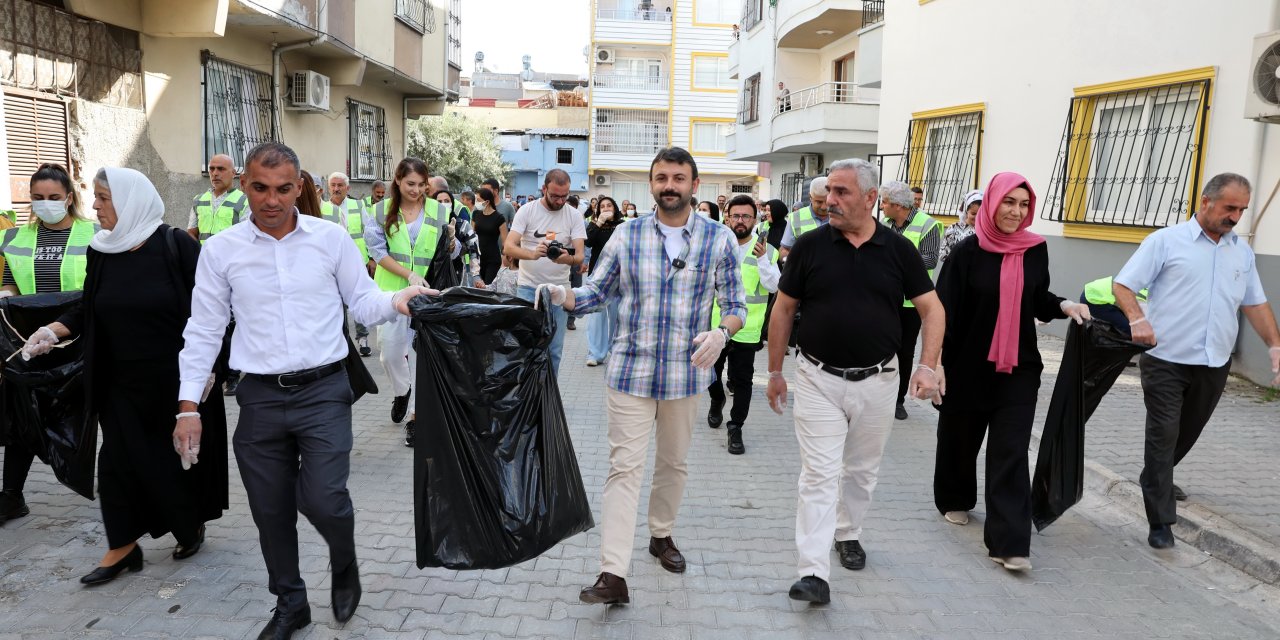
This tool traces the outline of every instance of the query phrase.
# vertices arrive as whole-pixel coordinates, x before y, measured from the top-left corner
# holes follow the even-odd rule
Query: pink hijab
[[[987,252],[1003,254],[1000,278],[999,309],[987,360],[995,363],[997,372],[1010,374],[1017,363],[1019,346],[1021,302],[1024,285],[1023,259],[1025,251],[1045,241],[1043,237],[1027,230],[1034,220],[1036,196],[1027,179],[1018,173],[1002,172],[992,178],[986,190],[976,221],[976,233],[980,247]],[[1028,213],[1014,233],[1005,233],[998,228],[995,218],[999,206],[1005,196],[1017,187],[1025,187],[1031,196]]]

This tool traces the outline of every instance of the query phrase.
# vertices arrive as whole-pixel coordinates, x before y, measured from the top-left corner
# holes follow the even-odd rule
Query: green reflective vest
[[[807,206],[789,214],[787,218],[793,237],[797,239],[804,234],[821,226],[822,222],[812,213],[811,208]]]
[[[368,262],[369,258],[366,242],[364,238],[363,207],[360,201],[349,197],[344,199],[343,206],[346,210],[345,223],[338,207],[330,201],[324,201],[321,205],[321,217],[325,219],[345,227],[361,253],[362,259],[362,264]]]
[[[739,343],[752,344],[760,343],[770,292],[761,285],[758,265],[760,260],[749,250],[741,265],[740,270],[747,309],[747,318],[742,328],[731,339]],[[775,248],[766,244],[766,254],[764,258],[768,263],[777,264],[779,255]],[[718,303],[713,303],[712,328],[719,326],[721,319]],[[755,244],[754,236],[750,243]]]
[[[440,210],[437,202],[429,198],[425,200],[422,226],[415,243],[411,247],[407,227],[401,218],[386,236],[388,255],[404,268],[420,275],[426,277],[444,226],[448,223],[448,216]],[[408,286],[408,280],[391,272],[379,264],[376,269],[374,279],[379,288],[384,291],[397,291]],[[375,205],[374,220],[379,228],[385,228],[388,199]]]
[[[212,210],[212,204],[214,197],[212,191],[208,191],[194,198],[193,206],[197,216],[199,240],[202,244],[209,238],[239,222],[243,214],[247,209],[247,196],[241,191],[237,189],[231,189],[226,195],[217,211]]]
[[[917,210],[911,218],[906,229],[902,232],[902,236],[910,241],[918,250],[921,241],[928,232],[935,227],[942,233],[942,223],[922,211]],[[886,216],[883,221],[889,227],[894,228],[894,221]],[[904,300],[903,307],[914,307],[913,303],[909,300]],[[931,281],[934,276],[934,269],[929,269],[928,274]]]
[[[3,243],[0,247],[21,295],[36,294],[34,255],[37,239],[38,222],[11,229],[5,232]],[[74,219],[60,268],[61,291],[73,291],[83,289],[87,265],[87,250],[96,230],[95,224],[86,220]]]
[[[1100,305],[1115,305],[1115,300],[1113,289],[1113,277],[1109,276],[1092,281],[1086,284],[1084,288],[1085,299],[1089,304]],[[1135,295],[1139,301],[1147,301],[1148,293],[1148,289],[1142,289]]]

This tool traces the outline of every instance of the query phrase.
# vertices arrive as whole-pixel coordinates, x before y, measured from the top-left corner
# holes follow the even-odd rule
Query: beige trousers
[[[605,391],[610,453],[610,469],[603,492],[601,571],[623,577],[627,575],[633,550],[638,504],[650,434],[656,432],[656,459],[649,504],[648,521],[651,536],[661,538],[670,537],[683,495],[687,477],[686,457],[690,444],[698,403],[698,395],[674,400],[659,400],[631,395],[609,388]]]

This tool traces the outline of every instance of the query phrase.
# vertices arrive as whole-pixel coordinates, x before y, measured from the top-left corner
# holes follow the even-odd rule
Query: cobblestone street
[[[351,481],[364,596],[355,618],[339,628],[329,608],[328,548],[301,517],[302,571],[308,584],[314,622],[296,638],[662,638],[666,639],[891,638],[1280,638],[1280,606],[1275,589],[1182,542],[1166,553],[1147,547],[1145,519],[1094,493],[1032,542],[1033,572],[1010,574],[989,560],[982,542],[982,502],[966,528],[947,524],[932,507],[935,411],[909,402],[910,420],[896,423],[862,541],[868,552],[868,569],[854,573],[833,565],[831,605],[813,608],[788,600],[787,589],[795,579],[794,520],[799,459],[790,414],[774,416],[763,396],[764,352],[757,359],[756,395],[745,431],[746,456],[727,455],[723,431],[696,426],[687,493],[674,536],[690,565],[685,575],[668,574],[643,550],[649,532],[640,516],[630,585],[632,605],[609,608],[579,604],[577,592],[598,574],[599,529],[571,538],[535,560],[508,569],[473,572],[417,569],[413,561],[412,456],[389,418],[390,395],[368,396],[357,405]],[[96,565],[106,545],[98,508],[55,482],[47,467],[37,464],[27,485],[31,515],[0,528],[0,638],[103,637],[254,637],[273,607],[256,533],[232,459],[230,512],[210,524],[202,552],[185,562],[171,560],[172,537],[141,541],[147,560],[143,570],[93,590],[76,581]],[[1277,540],[1276,407],[1229,395],[1222,400],[1226,426],[1212,423],[1178,479],[1195,500],[1220,504],[1237,522]],[[584,321],[567,338],[561,386],[582,474],[597,518],[608,455],[602,403],[604,367],[586,368]],[[1089,439],[1089,456],[1134,480],[1141,462],[1142,408],[1136,378],[1127,374],[1100,410],[1098,435]],[[1048,374],[1042,386],[1041,416],[1053,385]],[[366,360],[387,390],[376,356]],[[1255,487],[1260,474],[1270,474],[1270,485]],[[1044,347],[1060,349],[1062,343],[1046,337]],[[647,509],[647,482],[639,510]],[[1058,355],[1045,352],[1052,370]]]

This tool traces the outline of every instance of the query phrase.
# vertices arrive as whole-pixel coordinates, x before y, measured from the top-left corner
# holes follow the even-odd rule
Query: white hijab
[[[138,171],[128,168],[107,168],[105,171],[112,202],[117,216],[117,222],[113,230],[99,230],[89,245],[98,252],[116,254],[126,252],[143,243],[156,231],[163,222],[164,204],[155,187],[145,175]]]

